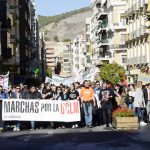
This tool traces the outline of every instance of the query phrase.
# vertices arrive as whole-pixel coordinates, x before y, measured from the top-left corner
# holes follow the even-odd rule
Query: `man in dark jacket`
[[[27,99],[43,99],[43,98],[40,92],[38,92],[36,87],[33,85],[30,87],[30,89],[27,95]],[[29,130],[35,130],[35,122],[33,121],[31,121],[31,129]]]
[[[101,102],[102,109],[103,115],[103,120],[105,125],[106,123],[106,127],[111,127],[112,119],[113,102],[115,100],[114,97],[114,93],[112,89],[111,88],[107,88],[107,84],[105,83],[104,82],[102,88],[100,92],[99,98]]]
[[[15,90],[15,92],[11,92],[10,98],[13,99],[26,99],[26,97],[22,91],[21,90],[21,86],[20,85],[16,85]],[[14,123],[16,124],[13,130],[14,131],[20,131],[20,123],[21,122],[17,121]]]

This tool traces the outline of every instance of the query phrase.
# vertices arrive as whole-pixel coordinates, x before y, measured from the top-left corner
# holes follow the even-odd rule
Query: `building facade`
[[[5,72],[10,71],[11,75],[25,75],[32,74],[31,63],[30,63],[33,57],[35,58],[35,56],[32,57],[32,53],[36,51],[36,52],[39,51],[37,47],[35,51],[36,40],[33,44],[32,40],[35,30],[33,29],[37,29],[38,32],[38,27],[35,26],[37,25],[33,23],[33,19],[35,15],[35,6],[32,0],[0,0],[0,21],[2,22],[1,29],[1,44],[1,50],[0,55],[2,63],[2,71]],[[40,37],[36,36],[37,40]]]
[[[72,44],[71,48],[72,46],[73,61],[72,66],[73,64],[73,70],[76,69],[78,69],[80,71],[85,71],[86,63],[86,50],[87,52],[86,48],[87,44],[86,46],[87,42],[86,44],[86,33],[84,32],[80,35],[79,35],[73,40]]]
[[[141,80],[145,83],[148,83],[150,79],[149,77],[150,71],[149,73],[150,57],[150,39],[148,27],[149,23],[150,22],[146,21],[144,14],[148,11],[150,10],[150,1],[148,0],[128,0],[127,7],[126,15],[127,25],[126,44],[128,48],[127,54],[128,58],[128,62],[127,60],[128,66],[128,70],[127,75],[128,73],[128,81],[131,83]]]
[[[127,57],[127,49],[125,44],[126,28],[126,19],[125,15],[126,7],[126,1],[122,0],[118,1],[119,0],[92,0],[91,9],[92,13],[91,20],[91,34],[92,54],[93,56],[92,61],[94,65],[97,65],[97,63],[111,63],[114,61],[121,65],[125,66]]]

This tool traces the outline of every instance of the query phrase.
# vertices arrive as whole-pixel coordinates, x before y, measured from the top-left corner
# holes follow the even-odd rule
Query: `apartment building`
[[[73,40],[72,44],[71,48],[72,46],[73,58],[73,70],[76,69],[78,69],[80,71],[85,71],[86,63],[86,55],[85,57],[86,53],[86,45],[87,47],[86,43],[87,45],[86,40],[86,35],[84,31],[81,35],[79,35]]]
[[[150,53],[150,39],[149,32],[148,28],[149,22],[146,21],[144,14],[148,11],[150,10],[150,1],[148,0],[128,0],[127,6],[126,17],[127,23],[127,27],[126,44],[128,48],[127,55],[128,59],[127,64],[128,62],[128,81],[132,83],[138,81],[136,80],[141,80],[145,83],[148,83],[150,80],[148,73],[149,74]]]
[[[33,51],[34,53],[38,51],[39,51],[38,48],[35,49],[36,42],[33,43],[32,38],[34,34],[35,30],[35,28],[37,32],[39,30],[35,23],[33,23],[33,18],[35,18],[35,6],[32,0],[0,0],[0,21],[2,22],[1,29],[1,50],[0,55],[2,63],[2,71],[5,72],[10,71],[11,75],[15,76],[16,75],[20,74],[21,75],[28,75],[33,73],[31,62],[33,62],[33,58],[35,58],[35,56],[32,57]],[[36,40],[40,37],[36,36]],[[35,33],[39,34],[38,32]]]
[[[125,19],[126,1],[122,0],[92,0],[91,7],[92,16],[91,17],[91,34],[92,54],[92,61],[93,65],[97,65],[100,63],[111,63],[114,61],[120,64],[121,65],[125,66],[126,61],[127,57],[127,49],[125,45],[125,41],[126,27],[125,23],[126,23]]]
[[[66,42],[58,42],[48,41],[46,42],[45,43],[45,47],[46,57],[47,67],[50,67],[57,72],[57,70],[59,70],[58,73],[59,74],[63,76],[66,76],[71,74],[72,70],[72,55],[70,43]]]
[[[86,56],[85,60],[86,58],[85,62],[85,66],[86,68],[90,67],[91,63],[92,55],[91,44],[90,35],[91,37],[90,31],[91,33],[91,18],[86,18],[86,53],[85,58]]]

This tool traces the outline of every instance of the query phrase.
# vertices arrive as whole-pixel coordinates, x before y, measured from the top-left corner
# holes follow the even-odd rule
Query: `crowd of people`
[[[63,128],[70,127],[75,128],[82,127],[91,128],[94,126],[101,126],[112,127],[112,113],[116,108],[121,107],[127,107],[135,112],[139,119],[140,126],[145,126],[150,120],[150,84],[144,85],[143,87],[142,82],[138,82],[135,84],[131,84],[127,86],[124,86],[117,84],[114,86],[111,85],[111,83],[107,83],[105,82],[101,84],[99,81],[92,83],[89,81],[84,81],[83,85],[78,82],[74,83],[69,86],[66,86],[62,84],[60,86],[56,86],[52,84],[48,83],[41,83],[40,88],[33,85],[27,88],[27,85],[19,84],[14,87],[10,85],[7,90],[4,90],[2,86],[0,86],[0,129],[3,130],[11,129],[12,126],[14,131],[20,131],[20,129],[29,128],[30,130],[34,130],[38,128]],[[62,122],[37,122],[33,121],[29,122],[11,121],[2,121],[2,99],[36,99],[59,100],[65,101],[72,100],[77,100],[80,102],[81,118],[81,122],[72,122],[68,123]]]

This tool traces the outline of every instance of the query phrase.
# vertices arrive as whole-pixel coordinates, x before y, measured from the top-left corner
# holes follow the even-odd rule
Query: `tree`
[[[125,76],[125,69],[123,67],[116,63],[111,63],[113,64],[105,64],[100,70],[100,77],[103,81],[110,82],[114,85],[124,80]]]
[[[53,71],[51,67],[48,67],[47,70],[47,75],[48,77],[52,77],[52,75]]]

